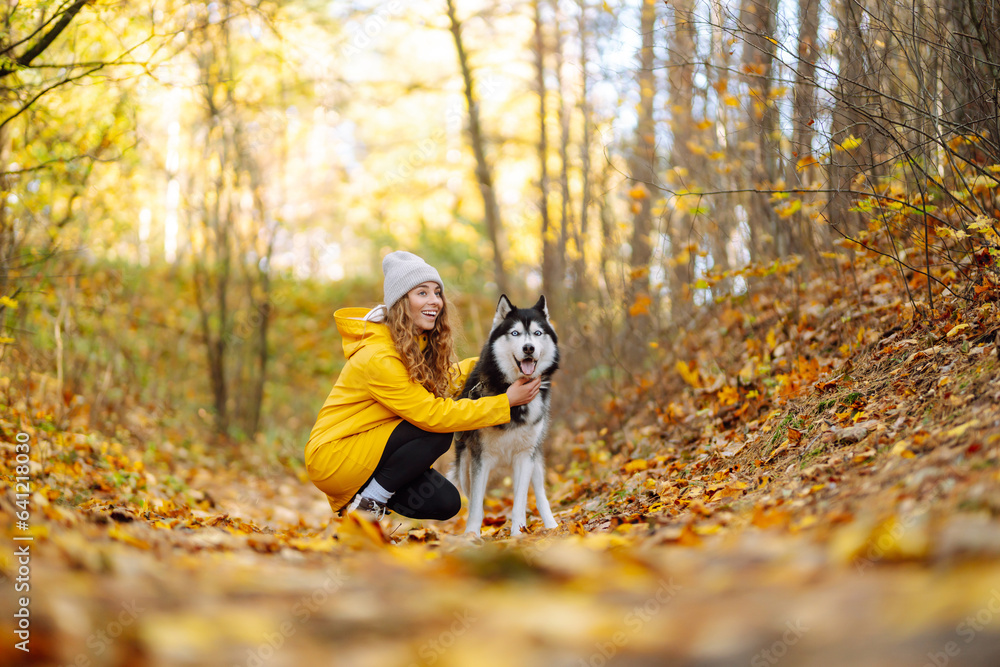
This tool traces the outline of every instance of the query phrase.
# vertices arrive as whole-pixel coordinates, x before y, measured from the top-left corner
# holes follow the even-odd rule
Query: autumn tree
[[[81,0],[59,3],[35,3],[31,5],[7,1],[0,6],[0,97],[0,203],[0,262],[0,296],[16,295],[21,287],[11,288],[12,274],[28,266],[23,253],[29,229],[41,227],[40,246],[31,251],[48,258],[56,249],[61,230],[75,220],[94,163],[116,159],[123,151],[123,123],[129,115],[128,89],[119,85],[110,105],[101,103],[112,112],[87,127],[72,128],[61,122],[60,109],[81,105],[63,92],[71,85],[84,86],[126,66],[148,66],[132,59],[131,51],[153,37],[122,29],[120,43],[110,44],[111,33],[80,21],[88,12],[100,15],[101,9],[86,9],[90,2]],[[26,201],[43,188],[50,197],[47,216],[24,209]],[[86,59],[67,42],[67,37],[83,39],[92,45]],[[22,234],[15,233],[16,222],[21,224]],[[7,306],[0,304],[0,322]],[[53,99],[60,100],[50,107],[47,102]],[[31,182],[33,191],[22,190]],[[80,95],[91,104],[97,101]]]
[[[630,319],[629,328],[641,342],[648,333],[651,325],[649,308],[651,303],[649,271],[653,247],[653,222],[651,193],[658,183],[654,105],[656,90],[654,43],[657,15],[657,3],[652,0],[644,0],[641,5],[640,20],[641,44],[637,59],[636,80],[639,96],[637,125],[629,159],[630,176],[632,180],[632,219],[631,252],[626,302],[630,304],[628,314]],[[637,342],[629,347],[633,352],[641,348]]]
[[[799,22],[796,57],[794,61],[795,74],[793,96],[791,152],[785,171],[785,180],[788,187],[807,186],[812,182],[815,161],[813,144],[817,111],[815,78],[818,53],[819,0],[798,0]],[[801,209],[792,213],[789,230],[789,250],[794,253],[815,252],[809,220]]]
[[[457,15],[454,0],[447,0],[447,11],[450,31],[454,42],[462,80],[468,118],[468,138],[475,157],[476,165],[476,177],[482,199],[487,232],[493,252],[494,279],[501,294],[509,291],[506,269],[504,263],[504,233],[494,183],[493,171],[487,157],[486,146],[474,76],[469,61],[469,57],[462,34],[462,24]]]
[[[257,94],[239,86],[242,71],[253,57],[251,48],[240,41],[238,28],[249,20],[252,10],[227,2],[202,6],[205,22],[190,46],[201,118],[190,137],[193,159],[186,173],[186,217],[194,231],[190,245],[195,302],[206,356],[217,432],[228,436],[234,426],[247,436],[258,430],[268,359],[268,331],[272,305],[270,265],[277,225],[266,204],[260,165],[247,140],[247,102],[243,96]]]
[[[673,4],[669,32],[670,46],[667,67],[667,83],[670,96],[670,128],[672,140],[668,177],[674,191],[695,193],[708,186],[707,162],[704,158],[708,151],[704,135],[696,129],[694,117],[695,89],[694,83],[696,22],[694,12],[694,1],[680,0]],[[690,293],[690,253],[686,251],[690,239],[687,230],[692,229],[697,212],[689,213],[686,209],[696,209],[696,196],[689,196],[684,199],[685,209],[671,212],[667,229],[671,252],[666,261],[666,270],[670,287],[670,311],[673,322],[683,321],[689,314],[691,304]]]

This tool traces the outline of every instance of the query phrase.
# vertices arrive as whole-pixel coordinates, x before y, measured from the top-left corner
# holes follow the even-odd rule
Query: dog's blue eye
[[[512,336],[518,336],[521,334],[517,331],[512,331],[510,332]]]
[[[534,334],[536,336],[540,336],[542,335],[542,331],[538,330],[539,331],[535,331]]]

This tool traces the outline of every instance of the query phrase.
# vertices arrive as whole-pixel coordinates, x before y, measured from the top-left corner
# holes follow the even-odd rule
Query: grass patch
[[[823,444],[802,455],[799,465],[800,469],[804,468],[810,461],[816,458],[821,454],[826,451],[827,445]]]

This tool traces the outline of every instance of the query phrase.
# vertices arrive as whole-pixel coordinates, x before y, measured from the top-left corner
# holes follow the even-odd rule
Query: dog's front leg
[[[511,536],[517,536],[526,525],[527,503],[527,498],[531,477],[531,464],[530,453],[524,452],[515,455],[513,461],[513,487],[514,495],[511,516]]]
[[[540,456],[532,462],[532,486],[534,490],[537,510],[545,528],[553,528],[558,525],[552,514],[550,506],[545,490],[544,462]]]
[[[485,493],[492,462],[488,457],[471,457],[468,463],[470,476],[469,491],[469,511],[466,528],[466,532],[480,535],[484,512],[484,505]]]

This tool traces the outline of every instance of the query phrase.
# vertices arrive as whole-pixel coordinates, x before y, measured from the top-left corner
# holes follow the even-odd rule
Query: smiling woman
[[[385,303],[372,308],[343,308],[334,313],[336,325],[343,338],[346,365],[322,408],[304,451],[310,481],[326,494],[334,512],[361,511],[367,519],[380,519],[389,509],[410,518],[445,520],[455,515],[461,506],[458,491],[445,477],[430,467],[451,445],[452,433],[508,423],[511,407],[530,402],[539,391],[540,380],[518,381],[504,394],[476,399],[454,399],[477,358],[471,358],[456,364],[443,284],[437,270],[412,253],[397,250],[383,259]]]
[[[435,328],[437,318],[444,304],[443,299],[443,293],[439,285],[433,282],[425,282],[410,291],[407,296],[410,315],[417,327],[429,332]]]

